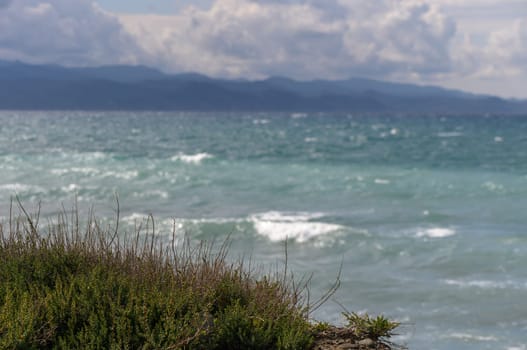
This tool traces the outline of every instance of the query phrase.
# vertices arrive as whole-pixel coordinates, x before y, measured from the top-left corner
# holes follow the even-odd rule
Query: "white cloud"
[[[270,75],[284,75],[302,79],[319,78],[342,78],[358,76],[442,85],[486,93],[495,93],[506,96],[525,96],[527,76],[526,56],[525,21],[518,19],[527,17],[527,2],[523,0],[319,0],[264,1],[246,0],[215,0],[209,8],[188,7],[184,12],[170,16],[119,16],[124,25],[138,40],[144,49],[157,59],[152,63],[171,71],[198,71],[214,76],[243,77],[262,77]]]
[[[449,44],[455,33],[455,24],[444,15],[437,6],[433,6],[416,1],[385,1],[381,10],[371,2],[365,5],[367,11],[356,16],[348,16],[348,29],[343,36],[350,55],[355,58],[354,63],[360,63],[359,70],[367,72],[381,69],[382,74],[401,75],[413,74],[427,76],[431,74],[446,72],[450,70]],[[352,14],[356,3],[352,3],[349,10]]]
[[[45,1],[33,0],[22,0],[10,1],[0,0],[0,57],[6,59],[17,59],[32,62],[48,62],[70,65],[93,65],[109,63],[132,63],[141,57],[141,51],[129,34],[124,31],[119,21],[111,15],[104,12],[89,0],[49,0]]]
[[[419,1],[355,1],[331,0],[294,3],[272,1],[268,2],[245,0],[218,0],[208,9],[188,8],[179,14],[171,16],[121,16],[121,21],[128,30],[133,33],[146,51],[159,59],[158,63],[173,71],[197,71],[218,76],[249,76],[286,75],[301,78],[339,78],[357,75],[385,77],[408,75],[431,75],[448,71],[450,67],[449,43],[455,32],[455,24],[435,5],[429,5]]]
[[[456,69],[451,72],[452,75],[459,75],[467,77],[487,79],[492,78],[499,78],[523,76],[527,74],[527,20],[515,20],[501,25],[498,29],[487,32],[485,36],[472,36],[465,34],[462,40],[457,41],[452,54],[453,58],[456,63]]]
[[[489,61],[494,62],[503,68],[502,73],[506,74],[508,69],[509,70],[515,73],[522,71],[527,71],[527,20],[523,19],[514,21],[511,25],[501,30],[491,33],[488,45],[485,49]]]

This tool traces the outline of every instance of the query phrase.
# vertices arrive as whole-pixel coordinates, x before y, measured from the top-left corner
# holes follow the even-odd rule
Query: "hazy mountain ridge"
[[[459,113],[527,113],[527,100],[509,100],[491,96],[473,94],[431,86],[421,86],[379,81],[361,78],[336,81],[319,80],[309,81],[297,81],[279,76],[257,81],[215,79],[194,73],[170,75],[155,69],[143,66],[108,66],[84,68],[70,68],[54,65],[32,65],[19,62],[0,61],[0,109],[45,109],[133,110],[272,111],[327,111]]]

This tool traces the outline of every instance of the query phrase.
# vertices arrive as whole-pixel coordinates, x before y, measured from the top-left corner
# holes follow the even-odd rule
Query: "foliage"
[[[243,263],[229,263],[226,257],[228,248],[225,244],[218,248],[204,243],[194,245],[188,242],[180,242],[173,238],[170,244],[161,245],[153,231],[153,218],[145,230],[140,228],[131,237],[118,234],[118,228],[103,227],[92,216],[81,226],[76,210],[71,216],[60,214],[56,222],[43,229],[38,227],[38,217],[28,215],[21,206],[23,214],[0,226],[0,349],[268,349],[308,349],[313,340],[312,330],[301,294],[301,290],[284,276],[258,278],[243,269]]]
[[[348,327],[353,329],[355,336],[362,338],[369,338],[376,341],[382,338],[389,338],[394,335],[393,330],[401,324],[389,320],[382,315],[380,315],[374,318],[366,314],[360,315],[353,312],[352,313],[344,312],[343,314],[348,323]]]
[[[323,332],[327,331],[333,326],[327,322],[314,322],[312,325],[312,330],[314,334],[319,334]]]

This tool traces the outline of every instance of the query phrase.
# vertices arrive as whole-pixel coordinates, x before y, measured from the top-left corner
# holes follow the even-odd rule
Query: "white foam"
[[[390,184],[390,180],[377,178],[374,180],[375,185],[376,184],[380,184],[385,185]]]
[[[88,176],[114,177],[117,178],[127,180],[137,177],[139,173],[135,170],[125,171],[106,171],[104,172],[99,169],[88,167],[74,167],[70,168],[65,168],[51,169],[50,172],[55,175],[61,176],[70,173],[77,173]]]
[[[71,170],[67,169],[51,169],[50,172],[51,174],[60,176],[65,174],[69,172]]]
[[[436,227],[438,228],[430,228],[422,230],[417,233],[417,237],[442,238],[452,236],[456,234],[456,231],[452,229],[448,228],[442,228]]]
[[[307,221],[323,217],[325,214],[318,212],[288,212],[272,211],[256,214],[255,214],[250,217],[252,220],[257,219],[257,220],[272,221],[292,222],[301,221]]]
[[[155,229],[156,235],[166,236],[171,235],[174,230],[176,234],[184,233],[184,225],[186,222],[185,220],[172,218],[168,218],[160,220],[154,217],[155,223]],[[147,232],[147,223],[150,231],[152,223],[150,215],[143,213],[135,212],[127,216],[125,216],[120,219],[122,223],[131,227],[141,227],[143,233]],[[128,232],[130,232],[130,228],[128,228]]]
[[[51,173],[55,175],[63,175],[71,172],[74,173],[80,173],[84,175],[96,175],[100,173],[99,169],[88,167],[71,167],[73,168],[68,168],[54,169],[50,170]]]
[[[527,289],[527,282],[523,283],[516,281],[512,281],[508,280],[504,281],[478,280],[460,280],[448,279],[443,281],[445,284],[455,286],[462,288],[469,288],[492,289]]]
[[[527,350],[527,346],[525,345],[521,345],[519,346],[512,346],[507,348],[507,350]]]
[[[491,181],[486,181],[482,186],[490,191],[495,192],[500,192],[505,190],[505,188],[503,185],[499,184],[497,184]]]
[[[76,184],[72,183],[67,186],[62,186],[61,189],[64,192],[75,192],[79,190],[80,186]]]
[[[203,160],[213,158],[211,154],[203,152],[204,153],[199,153],[190,155],[182,153],[179,153],[171,158],[172,161],[180,161],[189,164],[200,164]]]
[[[319,140],[315,137],[306,137],[304,140],[304,142],[309,143],[317,142]]]
[[[307,114],[305,113],[293,113],[289,115],[291,116],[290,117],[294,119],[302,118],[306,118],[307,116]]]
[[[130,179],[138,177],[139,174],[138,171],[133,170],[131,171],[120,171],[122,172],[110,171],[105,172],[101,175],[104,177],[113,177],[126,180],[130,180]]]
[[[197,229],[204,224],[234,224],[237,230],[247,230],[246,224],[252,224],[256,232],[274,242],[291,239],[301,243],[338,231],[344,227],[339,225],[313,221],[315,219],[320,218],[324,215],[320,213],[306,213],[302,212],[286,213],[273,211],[252,215],[245,218],[174,218],[163,220],[158,230],[161,233],[166,231],[170,232],[175,228],[177,234]],[[122,217],[122,221],[127,224],[141,223],[148,220],[148,215],[143,213],[133,213],[130,215]],[[323,245],[326,239],[324,239],[313,243]]]
[[[448,338],[459,339],[466,341],[473,341],[488,342],[490,341],[495,342],[499,340],[499,339],[493,336],[473,335],[474,334],[464,333],[452,333],[448,335]]]
[[[340,230],[342,226],[334,224],[312,221],[312,220],[324,216],[320,213],[307,213],[303,212],[291,213],[285,213],[274,211],[252,215],[250,218],[257,233],[266,237],[272,241],[282,241],[288,239],[292,239],[300,243],[308,241],[316,237],[328,234]]]
[[[75,155],[75,158],[80,159],[87,161],[99,160],[104,159],[107,157],[107,154],[103,152],[97,151],[93,152],[83,152]]]
[[[196,224],[208,223],[217,224],[240,223],[246,222],[246,220],[245,219],[235,218],[202,218],[198,219],[177,219],[175,220],[180,220],[182,221],[191,223]]]
[[[137,192],[133,192],[133,196],[137,198],[141,198],[158,197],[163,199],[167,199],[169,196],[168,192],[160,190],[144,190],[146,191]]]
[[[148,214],[138,213],[132,213],[131,215],[125,216],[121,218],[122,221],[129,224],[133,224],[137,222],[142,222],[142,221],[147,219],[148,218]]]
[[[32,186],[24,184],[18,183],[11,183],[13,184],[8,184],[0,185],[0,191],[16,192],[20,192],[29,191],[32,187]]]
[[[257,125],[260,124],[268,124],[270,121],[267,119],[254,119],[253,122],[253,124]]]
[[[436,135],[439,137],[443,138],[460,137],[464,135],[462,132],[440,132]]]
[[[39,186],[31,185],[20,183],[10,183],[6,184],[0,185],[0,192],[6,192],[10,194],[25,193],[45,193],[48,191],[44,188]]]

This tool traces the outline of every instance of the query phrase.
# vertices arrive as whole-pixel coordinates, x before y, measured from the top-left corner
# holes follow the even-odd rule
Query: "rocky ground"
[[[315,339],[315,344],[312,350],[392,350],[392,348],[386,344],[380,341],[367,338],[365,339],[360,339],[355,336],[353,329],[344,327],[335,327],[331,326],[326,329],[319,332]]]

